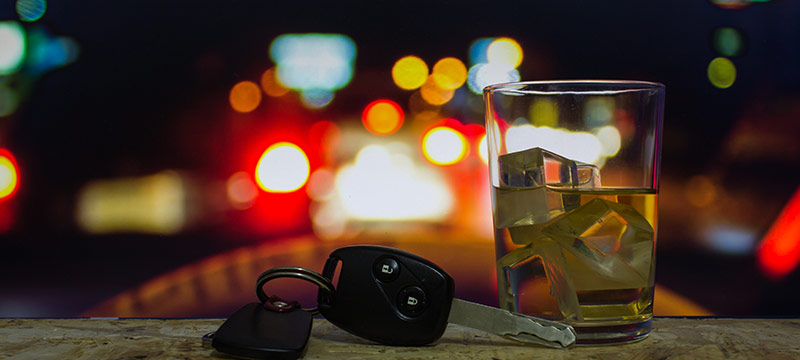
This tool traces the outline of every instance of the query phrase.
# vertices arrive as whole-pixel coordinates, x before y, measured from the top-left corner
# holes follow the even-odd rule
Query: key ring
[[[329,299],[333,297],[336,292],[332,283],[329,279],[314,271],[300,267],[288,267],[277,267],[263,272],[258,278],[256,286],[256,293],[260,301],[265,304],[270,298],[264,291],[263,287],[268,281],[279,278],[289,277],[308,281],[316,285],[327,293]],[[313,315],[317,315],[319,312],[317,307],[301,309],[309,312]]]

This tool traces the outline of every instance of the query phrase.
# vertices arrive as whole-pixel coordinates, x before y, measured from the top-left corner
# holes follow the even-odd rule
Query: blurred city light
[[[488,63],[488,59],[487,54],[489,47],[496,38],[485,37],[487,38],[480,38],[474,41],[471,45],[469,49],[470,64],[473,65],[484,63]]]
[[[712,4],[724,9],[736,10],[745,8],[749,6],[751,2],[756,2],[753,0],[710,0]]]
[[[546,98],[539,98],[534,101],[530,108],[529,113],[530,120],[532,124],[539,127],[544,126],[554,127],[557,126],[559,114],[558,109],[554,101]]]
[[[440,126],[430,130],[423,136],[422,143],[422,148],[424,156],[432,163],[438,165],[450,165],[459,162],[468,152],[468,144],[463,134],[453,128],[445,126]]]
[[[402,89],[409,90],[413,90],[418,88],[423,85],[428,77],[428,68],[425,62],[421,59],[415,56],[405,56],[397,61],[392,68],[392,77],[395,84]]]
[[[616,127],[612,126],[605,126],[596,130],[595,135],[600,142],[602,146],[602,156],[612,157],[616,155],[619,151],[621,146],[621,137],[620,133]]]
[[[448,57],[440,60],[434,65],[432,73],[435,75],[433,78],[439,88],[447,90],[454,90],[460,87],[465,83],[467,76],[467,71],[466,67],[462,61],[456,58]]]
[[[300,91],[315,89],[334,91],[345,87],[352,79],[356,50],[355,42],[347,36],[340,34],[286,34],[278,36],[271,44],[269,51],[271,57],[277,65],[277,75],[280,83],[289,88]]]
[[[255,172],[256,181],[259,187],[267,192],[274,192],[278,193],[291,192],[298,190],[304,185],[308,179],[310,168],[309,161],[303,150],[293,143],[285,142],[280,142],[270,146],[262,155],[258,162]]]
[[[487,135],[484,134],[480,139],[478,143],[478,154],[483,163],[488,164],[488,146]]]
[[[496,64],[510,67],[511,68],[516,68],[521,64],[523,57],[522,47],[513,39],[505,37],[501,37],[491,42],[487,49],[487,62],[490,64]]]
[[[25,44],[26,41],[24,29],[16,21],[0,21],[0,75],[10,74],[16,72],[20,66],[25,56],[26,51]]]
[[[603,162],[603,146],[600,140],[593,134],[586,132],[572,132],[565,129],[555,129],[548,127],[535,127],[531,125],[526,124],[510,127],[506,132],[506,147],[509,152],[515,152],[537,147],[545,149],[571,159],[600,166]]]
[[[127,232],[162,234],[174,234],[182,228],[186,221],[186,190],[182,179],[177,173],[167,171],[150,176],[93,181],[84,186],[78,197],[76,213],[78,224],[87,232],[98,234],[104,233]]]
[[[735,225],[723,224],[712,224],[703,230],[703,238],[707,245],[712,249],[725,254],[740,255],[749,254],[753,249],[758,236],[754,230]]]
[[[739,55],[743,52],[744,46],[743,38],[739,30],[729,27],[721,27],[714,31],[712,40],[714,48],[721,55],[730,57]]]
[[[320,202],[330,200],[335,194],[335,185],[334,187],[335,174],[332,169],[324,168],[320,168],[313,172],[309,178],[306,190],[307,193],[312,200]]]
[[[227,196],[230,204],[236,209],[242,210],[252,207],[253,204],[258,194],[257,188],[249,174],[243,171],[232,174],[227,181],[226,186]]]
[[[15,159],[11,153],[8,150],[0,148],[0,201],[10,198],[17,191],[19,182],[17,164]]]
[[[785,276],[794,270],[800,261],[800,188],[798,188],[783,210],[781,212],[762,240],[757,255],[759,265],[762,271],[768,276],[774,279],[779,279]]]
[[[370,145],[359,151],[354,164],[348,164],[340,168],[336,176],[337,199],[332,203],[339,202],[348,218],[358,220],[382,220],[386,221],[413,220],[441,220],[450,212],[454,200],[450,188],[445,184],[436,171],[416,166],[409,156],[401,152],[390,152],[388,148],[380,145]]]
[[[614,99],[609,97],[596,97],[587,100],[584,106],[584,110],[583,119],[585,124],[590,128],[598,128],[610,124],[615,110],[615,106]]]
[[[717,57],[710,62],[707,71],[708,77],[711,83],[716,87],[724,89],[732,86],[735,81],[737,73],[735,65],[729,59],[722,57]]]
[[[41,18],[44,14],[46,10],[46,0],[17,0],[15,8],[21,20],[30,22],[35,21]]]
[[[0,117],[7,116],[13,113],[17,108],[19,104],[19,99],[16,90],[3,84],[0,84]]]
[[[701,175],[697,175],[690,178],[687,182],[685,188],[685,195],[688,202],[692,205],[699,208],[711,205],[717,198],[717,188],[713,181],[709,177]]]
[[[388,135],[394,133],[402,126],[404,119],[404,114],[401,107],[393,101],[384,99],[374,101],[366,106],[362,114],[362,121],[366,129],[370,132],[377,135]]]
[[[79,50],[79,45],[74,39],[67,37],[56,37],[51,35],[42,27],[35,27],[27,35],[29,47],[28,52],[29,56],[26,60],[26,66],[35,73],[42,73],[51,69],[66,65],[74,61],[78,58]]]
[[[423,85],[421,86],[419,91],[422,98],[429,104],[438,106],[443,105],[450,101],[453,98],[455,91],[451,89],[446,89],[439,87],[438,83],[450,81],[449,79],[441,80],[435,80],[438,78],[444,78],[444,75],[436,74],[431,74]]]
[[[268,69],[262,74],[260,83],[261,87],[265,94],[269,96],[275,97],[279,97],[285,95],[290,90],[285,87],[281,85],[277,78],[276,73],[276,69],[273,67]]]
[[[334,93],[332,91],[324,89],[308,89],[301,91],[300,96],[301,101],[307,108],[314,109],[319,109],[324,107],[328,105],[332,101],[334,97]]]
[[[489,85],[509,82],[520,81],[520,75],[518,70],[503,64],[487,63],[489,64],[479,64],[472,66],[469,70],[467,83],[470,90],[476,94],[482,94],[483,88]]]
[[[229,94],[229,101],[232,108],[238,112],[246,113],[254,110],[260,103],[262,98],[261,91],[258,85],[250,81],[242,81],[234,85]]]

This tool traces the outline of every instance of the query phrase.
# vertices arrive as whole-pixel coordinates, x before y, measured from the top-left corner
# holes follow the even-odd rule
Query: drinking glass
[[[575,326],[579,344],[605,344],[635,341],[648,336],[652,323],[660,153],[665,89],[662,84],[638,81],[582,81],[537,81],[499,84],[486,87],[484,93],[500,307],[508,310],[567,323]]]

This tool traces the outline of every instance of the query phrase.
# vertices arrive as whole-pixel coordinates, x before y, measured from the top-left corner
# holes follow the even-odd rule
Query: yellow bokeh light
[[[495,40],[490,44],[487,50],[487,59],[490,64],[501,64],[511,66],[512,68],[516,68],[521,64],[523,57],[522,47],[513,39],[504,37]]]
[[[480,139],[478,143],[478,154],[483,163],[488,164],[488,149],[487,136],[483,135]]]
[[[362,122],[367,130],[374,134],[381,135],[388,135],[397,131],[402,125],[404,119],[404,115],[402,110],[398,104],[390,100],[378,100],[371,103],[367,106],[362,114]]]
[[[18,178],[16,167],[13,161],[6,156],[0,155],[0,199],[4,199],[12,195],[17,188]]]
[[[707,71],[710,82],[715,86],[723,89],[732,86],[735,81],[737,73],[736,68],[732,61],[723,57],[717,57],[710,62]]]
[[[307,182],[310,171],[310,167],[308,159],[305,153],[297,145],[287,142],[280,142],[270,146],[262,155],[256,167],[256,181],[258,186],[265,191],[281,193],[297,191]]]
[[[451,57],[447,57],[440,60],[434,65],[432,73],[439,76],[434,76],[433,79],[438,87],[445,90],[453,90],[462,86],[465,82],[467,78],[467,70],[465,64],[459,59]]]
[[[443,105],[450,101],[454,95],[454,90],[450,89],[444,89],[438,86],[436,78],[443,77],[441,74],[432,74],[424,84],[420,88],[420,95],[426,102],[432,105]]]
[[[274,97],[279,97],[285,95],[289,90],[280,83],[276,75],[275,67],[268,69],[262,74],[261,79],[261,87],[264,92],[268,95]]]
[[[442,126],[433,128],[424,135],[422,142],[422,148],[424,156],[431,162],[438,165],[450,165],[459,162],[466,154],[468,150],[468,146],[464,135],[454,129],[449,127]]]
[[[558,118],[559,114],[558,109],[554,101],[546,98],[536,99],[530,109],[530,120],[533,125],[541,127],[542,126],[555,127],[558,123]]]
[[[239,112],[245,113],[253,111],[260,103],[262,98],[261,94],[261,90],[258,85],[250,81],[241,81],[232,88],[229,95],[229,100],[233,109]]]
[[[402,89],[409,90],[413,90],[418,88],[423,85],[428,77],[428,68],[423,60],[415,56],[405,56],[395,63],[392,69],[392,76],[396,85]]]

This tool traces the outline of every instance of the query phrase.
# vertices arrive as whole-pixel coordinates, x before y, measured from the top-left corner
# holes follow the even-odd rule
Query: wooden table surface
[[[667,318],[655,318],[653,331],[649,337],[639,342],[615,346],[579,347],[563,350],[521,345],[487,333],[451,324],[442,338],[432,345],[423,347],[392,347],[373,344],[344,332],[323,319],[315,319],[305,359],[515,359],[532,358],[555,359],[800,359],[800,319]],[[201,336],[218,328],[224,319],[0,319],[0,359],[199,359],[228,357],[202,345]]]

